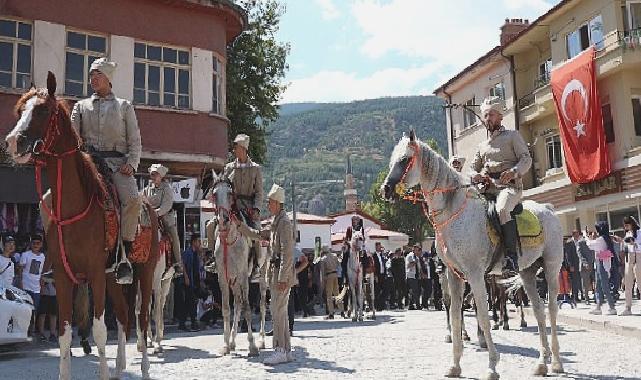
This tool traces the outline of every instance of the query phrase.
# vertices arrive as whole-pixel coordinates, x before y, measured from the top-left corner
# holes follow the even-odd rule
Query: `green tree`
[[[431,224],[425,215],[421,204],[405,200],[401,200],[394,203],[387,202],[381,195],[380,190],[382,184],[387,176],[389,170],[386,166],[378,175],[376,180],[372,185],[369,194],[372,200],[362,205],[364,211],[377,218],[389,228],[393,230],[405,233],[410,236],[412,243],[420,243],[428,236],[433,234],[433,229]],[[438,151],[436,140],[430,139],[426,141],[432,148]]]
[[[278,31],[280,19],[286,9],[276,0],[242,0],[237,2],[247,13],[248,23],[246,30],[227,48],[227,116],[230,121],[228,136],[230,143],[237,134],[242,133],[249,135],[251,140],[250,155],[257,162],[264,162],[266,153],[266,125],[278,118],[278,108],[277,103],[286,86],[281,83],[288,67],[286,61],[289,50],[289,44],[277,42],[274,34]]]

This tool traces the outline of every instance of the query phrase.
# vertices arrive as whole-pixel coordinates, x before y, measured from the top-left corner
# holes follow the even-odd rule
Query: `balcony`
[[[549,106],[551,106],[552,98],[552,94],[549,82],[550,78],[548,73],[540,76],[534,81],[535,86],[533,90],[518,100],[518,104],[521,123],[525,123],[530,122],[540,117],[548,114],[554,108]]]

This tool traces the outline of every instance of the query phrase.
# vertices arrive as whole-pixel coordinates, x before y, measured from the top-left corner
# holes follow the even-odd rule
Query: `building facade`
[[[627,215],[640,216],[641,174],[641,2],[636,0],[562,0],[533,23],[525,23],[510,39],[504,39],[493,55],[501,58],[500,62],[507,62],[512,84],[506,88],[506,127],[518,129],[530,147],[534,164],[525,179],[524,198],[552,204],[561,219],[565,235],[576,229],[591,228],[597,220],[609,221],[613,230],[622,229],[622,218]],[[549,82],[552,69],[560,66],[592,45],[597,49],[596,61],[597,87],[602,106],[603,122],[613,170],[611,175],[602,180],[583,185],[572,184],[567,175],[556,111]],[[436,91],[438,95],[454,103],[465,103],[471,93],[491,87],[485,75],[474,74],[492,68],[490,57],[486,55]],[[474,151],[471,147],[485,137],[484,132],[474,135],[473,128],[459,139],[456,125],[466,125],[462,110],[453,110],[448,118],[448,133],[453,135],[449,152],[470,158]]]
[[[223,168],[228,150],[227,138],[228,120],[225,115],[225,74],[227,45],[240,34],[247,22],[245,13],[229,0],[114,0],[107,2],[93,2],[81,0],[66,0],[63,7],[59,2],[44,0],[6,0],[0,2],[0,136],[5,136],[15,123],[13,108],[20,95],[33,84],[45,88],[47,71],[56,74],[59,96],[71,104],[80,99],[90,96],[92,92],[88,81],[90,64],[95,58],[106,57],[118,63],[112,85],[116,96],[130,100],[134,105],[141,133],[143,149],[141,163],[137,175],[141,187],[146,183],[147,169],[153,162],[161,162],[170,168],[171,177],[177,180],[197,179],[205,169]],[[186,197],[178,193],[176,198],[182,235],[194,232],[199,206],[192,195]],[[37,198],[32,187],[12,187],[13,191],[2,191],[0,202],[6,204],[36,204]],[[0,166],[0,183],[33,182],[33,170],[28,168],[17,169]]]

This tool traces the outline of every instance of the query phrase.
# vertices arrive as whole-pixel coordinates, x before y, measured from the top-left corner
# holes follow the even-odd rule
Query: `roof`
[[[436,95],[441,92],[452,84],[458,80],[464,75],[468,73],[468,71],[473,69],[480,65],[501,51],[501,45],[495,47],[479,58],[476,61],[469,65],[449,80],[445,83],[436,89],[432,92]]]
[[[409,239],[409,236],[405,233],[388,230],[371,228],[366,228],[365,231],[366,238],[373,239],[385,239],[389,240],[391,239],[395,240],[400,239]],[[334,232],[331,236],[332,243],[338,242],[342,242],[345,237],[345,232]]]
[[[296,222],[299,224],[307,224],[314,225],[312,224],[321,225],[331,225],[335,223],[335,219],[330,217],[320,216],[296,212]],[[272,223],[273,217],[268,218],[264,219],[260,223],[266,225]],[[292,212],[287,212],[288,217],[293,220],[293,216]]]
[[[479,58],[474,62],[465,68],[445,83],[433,91],[436,96],[439,92],[443,92],[445,89],[458,80],[469,71],[480,65],[495,54],[500,53],[508,47],[510,46],[522,36],[541,24],[542,21],[569,3],[575,0],[561,0],[560,2],[538,18],[527,27],[514,36],[512,39],[503,46],[498,45]]]
[[[190,8],[198,9],[204,11],[217,11],[222,13],[227,17],[224,17],[225,24],[227,25],[227,42],[231,42],[244,31],[248,24],[248,16],[243,8],[231,0],[160,0],[167,4],[184,6]]]
[[[385,227],[385,225],[377,218],[376,218],[359,208],[355,209],[357,210],[351,211],[344,211],[328,215],[329,217],[336,218],[342,216],[354,214],[357,214],[364,218],[365,218],[381,226],[381,227]]]

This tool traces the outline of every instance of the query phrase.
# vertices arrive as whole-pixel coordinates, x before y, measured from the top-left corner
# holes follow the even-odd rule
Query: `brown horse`
[[[36,184],[42,201],[40,168],[45,167],[52,194],[47,202],[41,202],[41,207],[49,220],[45,228],[49,253],[56,270],[54,274],[59,308],[60,379],[71,379],[70,350],[72,335],[72,308],[74,288],[79,288],[77,303],[88,305],[88,285],[93,291],[93,336],[98,349],[100,362],[99,373],[101,379],[109,379],[109,373],[105,353],[107,334],[104,318],[105,296],[107,291],[113,303],[118,324],[118,353],[116,363],[116,376],[120,376],[126,365],[125,352],[125,343],[133,321],[137,290],[140,290],[142,311],[139,316],[142,333],[146,335],[153,275],[158,253],[158,243],[157,234],[152,234],[152,244],[150,256],[146,264],[134,264],[134,281],[132,285],[117,285],[114,273],[105,273],[106,266],[116,255],[115,243],[108,247],[106,228],[105,200],[107,196],[106,188],[90,157],[79,149],[83,142],[72,126],[68,109],[64,101],[55,98],[56,78],[50,71],[47,78],[47,89],[32,89],[22,96],[15,108],[18,122],[6,139],[9,152],[19,165],[33,160],[36,165]],[[145,346],[141,365],[143,378],[148,378],[149,362]],[[80,322],[88,319],[81,316]],[[152,217],[152,221],[157,225],[157,221]]]

